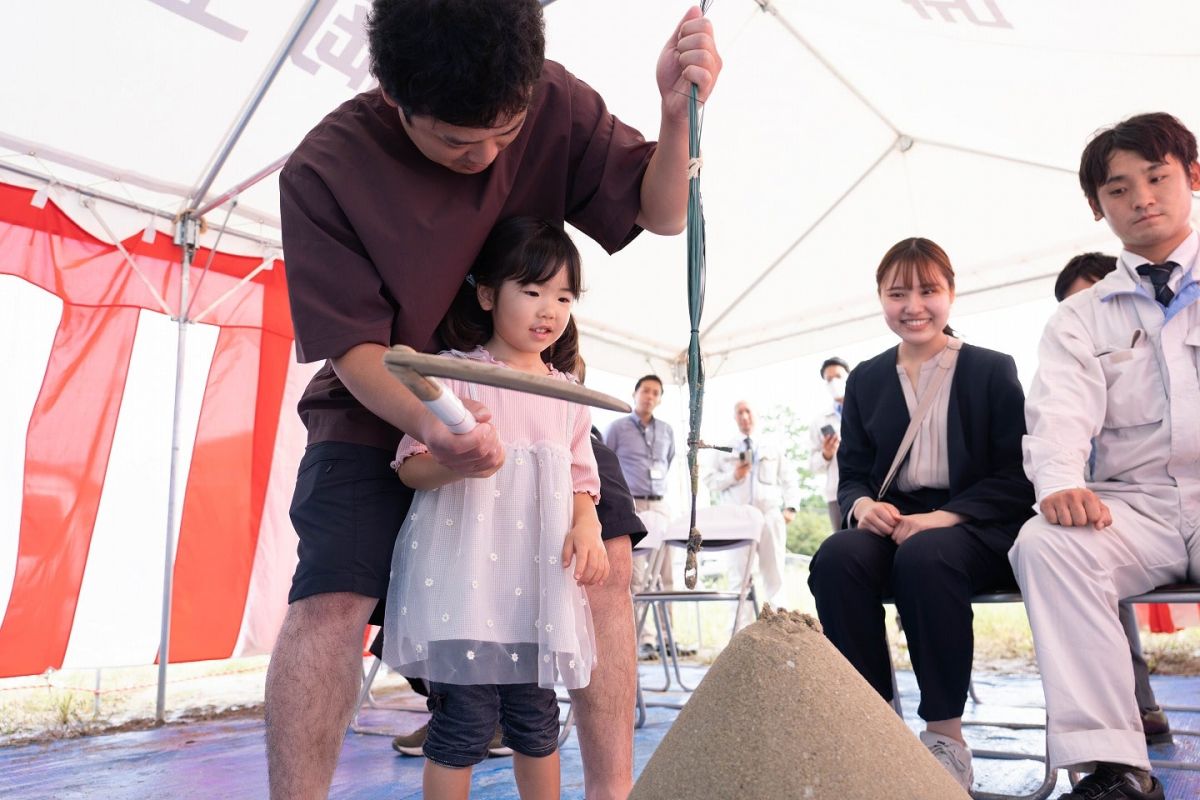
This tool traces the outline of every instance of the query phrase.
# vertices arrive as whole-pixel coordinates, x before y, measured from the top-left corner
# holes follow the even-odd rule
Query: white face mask
[[[846,379],[839,377],[831,380],[827,382],[827,388],[831,397],[836,401],[845,397]]]

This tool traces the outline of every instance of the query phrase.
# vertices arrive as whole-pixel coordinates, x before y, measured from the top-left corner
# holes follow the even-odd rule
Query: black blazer
[[[1009,355],[964,343],[959,355],[951,384],[947,420],[950,489],[946,490],[926,489],[903,493],[894,481],[884,498],[905,513],[919,513],[940,509],[960,514],[969,520],[964,525],[996,552],[1008,552],[1022,524],[1033,515],[1034,491],[1022,468],[1022,438],[1025,434],[1024,397],[1013,359]],[[897,346],[857,366],[849,375],[843,407],[840,444],[837,455],[840,476],[838,498],[843,513],[848,514],[855,501],[865,496],[874,499],[895,456],[910,420],[897,369]]]

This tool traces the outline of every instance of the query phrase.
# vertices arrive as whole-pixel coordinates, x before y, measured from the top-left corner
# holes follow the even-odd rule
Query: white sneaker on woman
[[[952,776],[966,791],[970,792],[973,780],[972,754],[969,748],[950,737],[935,733],[927,730],[920,732],[919,737],[921,741],[933,755],[947,770]]]

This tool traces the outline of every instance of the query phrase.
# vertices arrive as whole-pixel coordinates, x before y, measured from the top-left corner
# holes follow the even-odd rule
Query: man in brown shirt
[[[541,8],[536,0],[376,0],[369,24],[372,69],[381,86],[336,108],[301,143],[280,175],[284,244],[298,356],[302,361],[327,360],[299,403],[310,436],[291,509],[301,555],[267,682],[268,759],[273,798],[325,797],[359,684],[362,631],[386,588],[393,542],[410,497],[388,466],[401,431],[412,432],[443,463],[467,477],[489,475],[500,467],[504,453],[486,408],[464,399],[481,424],[469,434],[453,435],[384,370],[381,354],[395,342],[436,351],[435,329],[494,223],[517,213],[570,222],[610,251],[619,250],[643,229],[669,235],[683,230],[687,200],[687,98],[691,82],[706,100],[721,69],[709,22],[692,8],[671,36],[656,65],[663,113],[657,146],[609,114],[600,96],[557,64],[544,60]],[[635,667],[629,583],[631,529],[604,531],[612,573],[605,585],[589,588],[601,661],[588,688],[574,693],[588,798],[625,797],[632,782],[632,722]]]

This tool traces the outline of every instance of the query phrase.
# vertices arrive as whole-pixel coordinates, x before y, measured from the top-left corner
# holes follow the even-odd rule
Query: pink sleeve
[[[591,422],[590,413],[586,406],[576,406],[571,446],[572,456],[571,474],[574,493],[589,493],[598,503],[600,492],[600,482],[597,464],[591,442]]]
[[[399,443],[395,459],[390,465],[393,470],[397,470],[404,461],[413,456],[430,452],[426,446],[409,435],[405,434]]]

